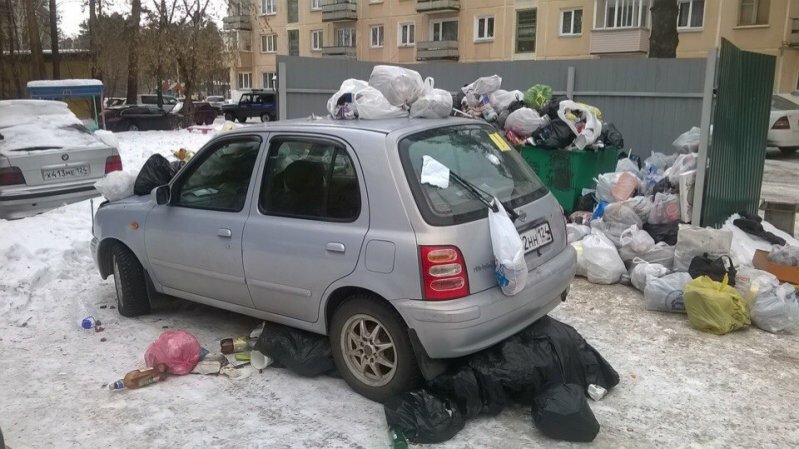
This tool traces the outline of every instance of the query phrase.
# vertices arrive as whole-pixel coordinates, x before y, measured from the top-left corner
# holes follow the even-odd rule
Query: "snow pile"
[[[13,151],[19,151],[29,149],[59,149],[65,147],[80,147],[101,146],[102,142],[90,133],[64,102],[40,100],[8,100],[0,102],[0,134],[4,137],[0,142],[0,154]]]
[[[126,171],[115,171],[107,174],[93,185],[104,197],[110,201],[115,201],[123,199],[133,195],[135,181],[138,174],[138,170],[128,172]]]
[[[30,88],[45,87],[67,87],[90,86],[101,86],[103,85],[102,81],[95,79],[66,79],[62,80],[43,80],[29,81],[26,86]]]

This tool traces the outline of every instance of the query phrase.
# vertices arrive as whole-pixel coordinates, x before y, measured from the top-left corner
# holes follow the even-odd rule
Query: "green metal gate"
[[[769,55],[742,51],[726,40],[722,40],[718,72],[717,96],[713,113],[711,143],[708,147],[703,199],[701,225],[719,227],[730,214],[740,211],[756,212],[760,197],[764,165],[776,57]]]

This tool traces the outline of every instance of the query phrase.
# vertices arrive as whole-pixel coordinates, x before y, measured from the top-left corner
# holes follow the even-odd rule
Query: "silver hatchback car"
[[[563,210],[523,159],[487,123],[455,118],[438,120],[410,119],[374,121],[292,120],[229,132],[212,139],[167,185],[153,189],[152,194],[103,204],[96,213],[91,246],[102,278],[114,274],[119,313],[132,316],[150,312],[149,293],[159,292],[329,336],[337,368],[351,387],[366,397],[381,401],[416,384],[421,370],[431,372],[445,359],[465,356],[502,341],[549,312],[565,299],[576,268],[576,253],[567,243]],[[514,296],[505,296],[497,285],[485,203],[479,191],[495,196],[519,217],[514,221],[524,240],[529,271],[526,289]],[[432,156],[462,178],[443,189],[420,183],[423,156]]]

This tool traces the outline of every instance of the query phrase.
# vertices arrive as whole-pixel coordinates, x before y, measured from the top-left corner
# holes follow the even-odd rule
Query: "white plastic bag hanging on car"
[[[382,65],[378,65],[373,68],[368,84],[381,92],[391,105],[403,107],[409,106],[419,98],[424,92],[424,82],[420,74],[413,70],[396,66]]]
[[[408,116],[408,111],[400,107],[391,105],[381,92],[370,86],[368,86],[356,92],[353,96],[354,102],[359,119],[379,119],[402,118]]]
[[[467,86],[462,87],[462,92],[468,96],[470,94],[481,95],[490,95],[499,89],[501,85],[502,79],[501,77],[495,74],[490,76],[479,78]]]
[[[496,212],[489,207],[488,216],[490,233],[495,262],[495,272],[497,281],[505,295],[512,296],[523,290],[526,284],[528,270],[524,256],[524,250],[521,238],[513,223],[508,216],[506,211],[500,202],[495,198],[492,203],[498,206]]]
[[[424,83],[424,94],[420,97],[411,105],[410,112],[410,117],[415,118],[446,118],[452,113],[453,100],[451,95],[448,91],[434,88],[434,81],[432,77],[427,77]]]

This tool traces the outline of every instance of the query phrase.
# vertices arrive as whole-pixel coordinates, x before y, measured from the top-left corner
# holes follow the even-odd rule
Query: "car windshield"
[[[771,107],[775,110],[799,110],[799,105],[782,97],[778,95],[772,95],[772,103]]]
[[[399,144],[400,155],[405,173],[417,203],[424,218],[430,225],[447,225],[468,222],[487,216],[487,209],[483,202],[459,183],[450,181],[446,189],[420,183],[424,156],[432,157],[465,180],[481,190],[496,197],[509,206],[515,208],[540,198],[548,192],[537,176],[521,157],[493,128],[477,125],[460,126],[439,128],[412,135],[401,140]]]

